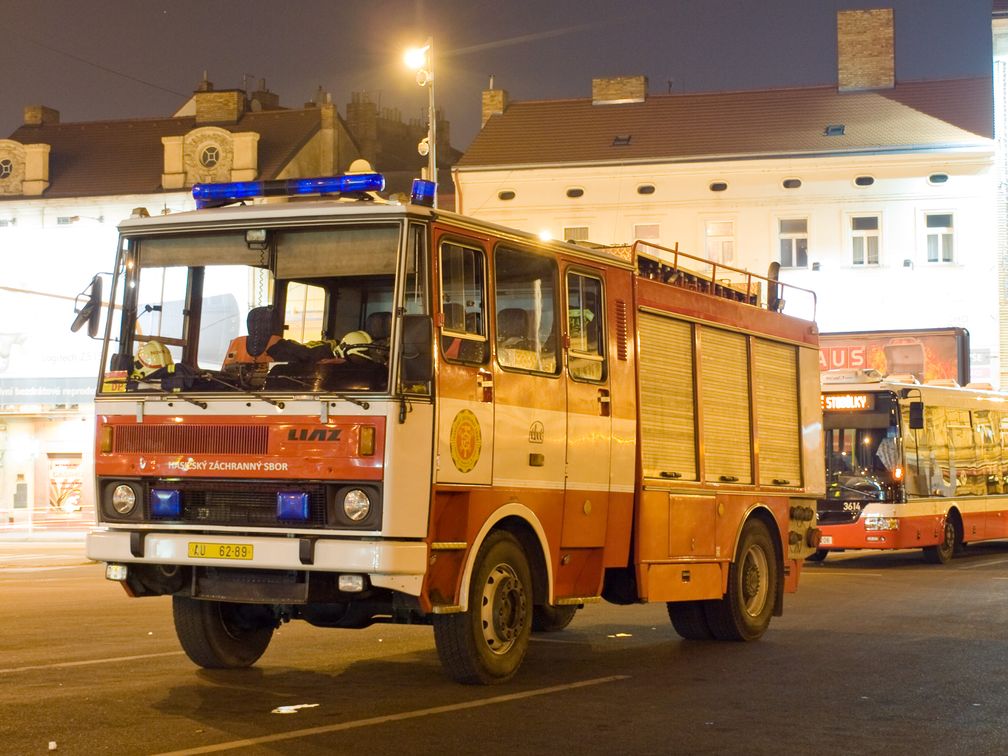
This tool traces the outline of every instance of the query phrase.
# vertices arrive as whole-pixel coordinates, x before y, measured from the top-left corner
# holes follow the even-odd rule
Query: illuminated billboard
[[[820,367],[822,371],[833,369],[875,369],[885,376],[914,376],[921,382],[942,379],[953,379],[963,386],[970,382],[969,349],[969,333],[965,328],[951,328],[881,331],[839,332],[820,334]]]

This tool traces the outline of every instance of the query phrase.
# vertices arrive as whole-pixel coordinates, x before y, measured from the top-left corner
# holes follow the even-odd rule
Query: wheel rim
[[[944,541],[942,545],[943,551],[951,553],[955,547],[956,531],[954,523],[949,519],[947,518],[944,529]]]
[[[742,596],[742,602],[747,614],[752,617],[758,617],[765,606],[769,589],[767,580],[769,572],[767,553],[760,546],[754,544],[748,548],[742,559],[740,589]]]
[[[516,642],[525,623],[527,608],[527,599],[524,586],[515,571],[509,564],[497,564],[490,572],[482,591],[480,618],[484,640],[489,650],[498,655],[506,654]]]

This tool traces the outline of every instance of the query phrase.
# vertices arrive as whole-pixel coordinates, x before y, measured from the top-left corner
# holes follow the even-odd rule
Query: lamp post
[[[430,36],[423,47],[408,49],[404,55],[404,60],[407,66],[416,71],[416,80],[418,85],[427,88],[429,97],[428,134],[418,145],[419,154],[428,158],[427,179],[437,184],[436,139],[436,115],[434,93],[433,40]],[[433,206],[437,208],[437,192],[435,187]]]

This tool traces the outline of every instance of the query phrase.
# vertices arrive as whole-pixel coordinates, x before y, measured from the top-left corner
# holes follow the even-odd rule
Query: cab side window
[[[442,352],[447,360],[481,364],[485,362],[488,354],[488,347],[484,306],[485,274],[486,267],[484,252],[480,249],[452,242],[442,242],[440,249],[440,266],[441,282],[440,311],[442,316],[441,339]]]
[[[604,319],[603,298],[603,285],[601,279],[570,271],[567,275],[567,324],[570,343],[568,358],[568,369],[572,378],[579,380],[594,381],[606,380],[606,372],[603,323]]]
[[[502,367],[543,373],[556,374],[558,345],[556,322],[557,284],[557,269],[555,261],[532,253],[499,246],[495,253],[495,275],[494,288],[496,312],[496,343],[497,359]]]

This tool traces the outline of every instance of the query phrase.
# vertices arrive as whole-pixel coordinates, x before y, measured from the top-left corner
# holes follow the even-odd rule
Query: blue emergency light
[[[415,179],[412,184],[411,201],[414,204],[433,207],[436,188],[436,182],[420,179]]]
[[[307,492],[278,492],[276,496],[277,498],[277,508],[276,512],[278,520],[292,520],[307,521],[310,515],[309,496]]]
[[[198,183],[193,185],[192,193],[198,208],[226,204],[230,202],[257,197],[310,195],[315,194],[342,194],[360,192],[373,192],[385,190],[385,178],[379,173],[363,173],[338,176],[277,180],[221,183],[217,184]]]
[[[181,499],[179,490],[167,489],[152,489],[150,504],[152,517],[170,519],[175,519],[181,516]]]

